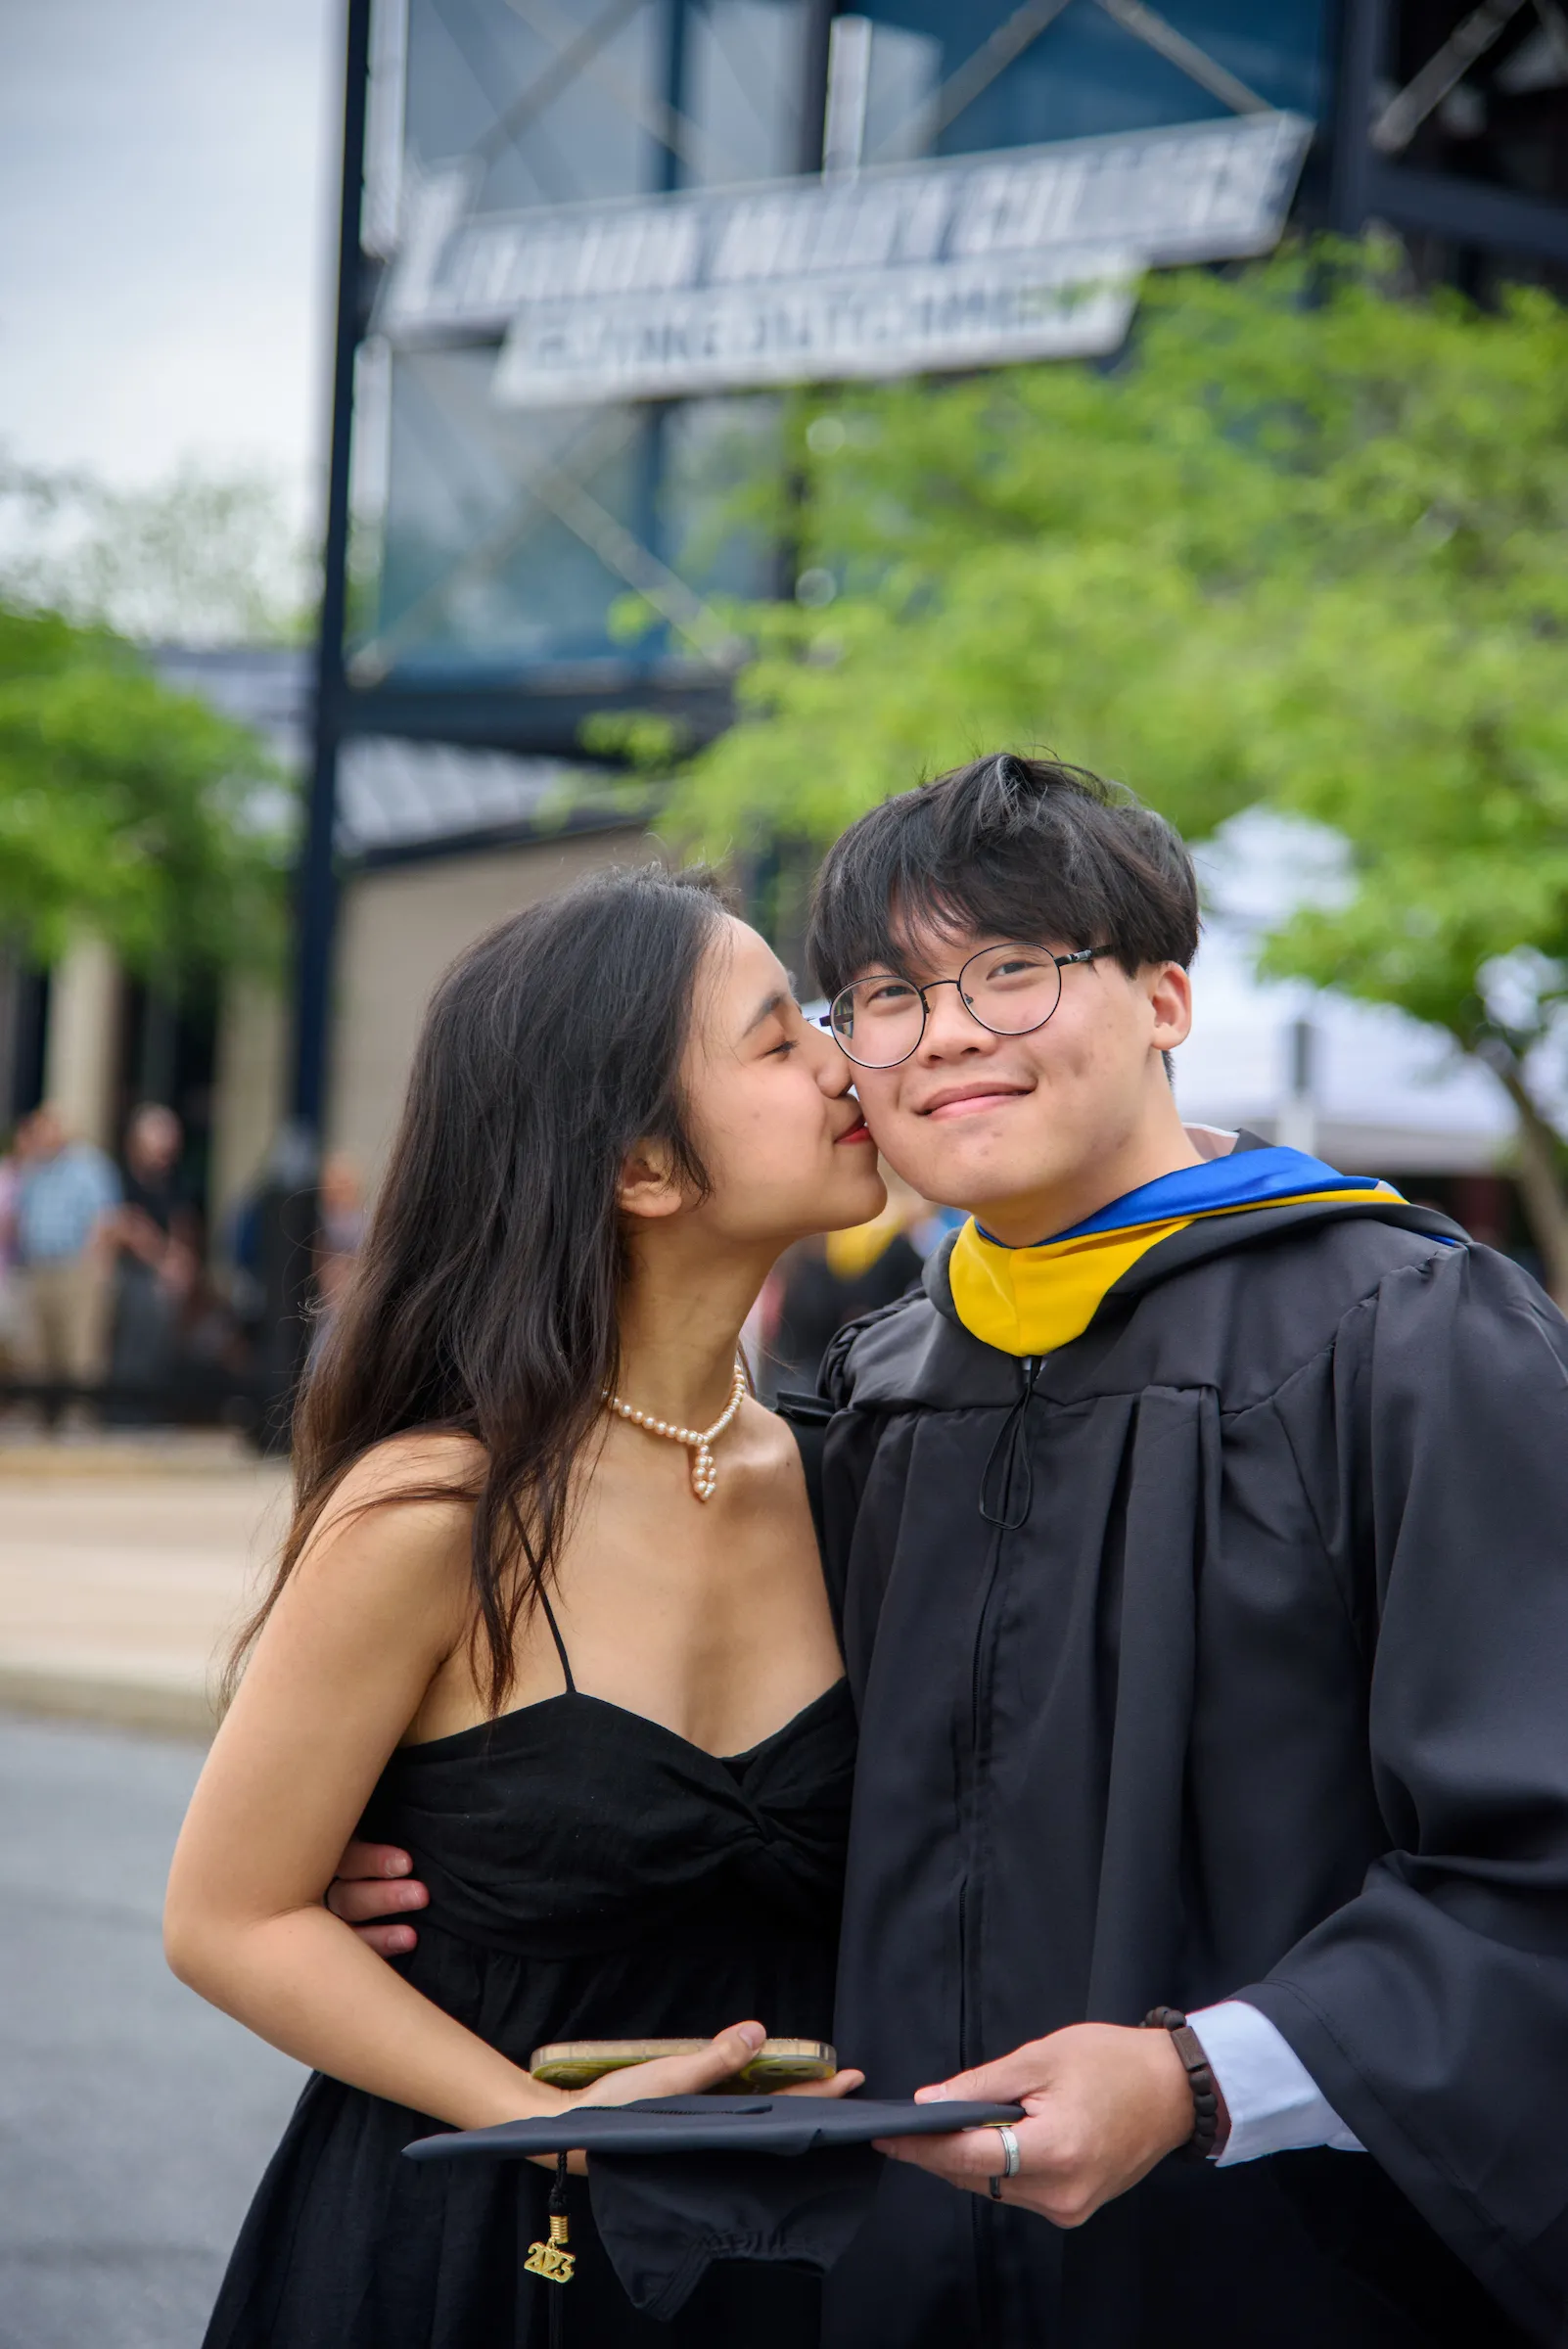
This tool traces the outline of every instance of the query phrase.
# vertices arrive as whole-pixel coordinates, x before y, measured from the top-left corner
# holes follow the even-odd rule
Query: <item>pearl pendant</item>
[[[712,1446],[730,1426],[749,1388],[744,1362],[737,1359],[730,1397],[723,1412],[712,1427],[703,1432],[664,1421],[629,1405],[608,1390],[604,1396],[610,1409],[619,1416],[648,1432],[682,1444],[691,1453],[691,1484],[695,1498],[706,1503],[716,1490],[717,1474]]]

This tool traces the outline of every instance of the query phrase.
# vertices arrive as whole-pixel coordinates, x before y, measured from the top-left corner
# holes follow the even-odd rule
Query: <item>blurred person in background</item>
[[[48,1102],[30,1114],[18,1137],[22,1162],[15,1210],[19,1317],[19,1364],[24,1376],[52,1385],[93,1389],[103,1382],[108,1340],[113,1220],[122,1193],[113,1162],[97,1146],[71,1137],[60,1108]],[[51,1425],[59,1415],[52,1403],[45,1411]]]
[[[815,1393],[818,1367],[834,1335],[850,1321],[900,1298],[919,1280],[924,1257],[915,1236],[932,1216],[927,1204],[886,1167],[882,1169],[889,1201],[879,1217],[860,1226],[807,1239],[792,1249],[775,1272],[771,1328],[763,1312],[762,1340],[772,1365],[776,1391]]]
[[[18,1128],[7,1151],[0,1158],[0,1375],[13,1378],[20,1367],[22,1301],[17,1275],[17,1216],[23,1168],[25,1161],[25,1121]]]
[[[310,1349],[326,1323],[321,1314],[318,1280],[321,1259],[320,1161],[313,1133],[292,1119],[279,1129],[250,1186],[235,1203],[229,1218],[227,1254],[232,1267],[228,1295],[235,1330],[234,1358],[254,1389],[251,1440],[265,1451],[287,1451],[293,1405]]]
[[[174,1371],[180,1312],[194,1290],[201,1268],[201,1220],[180,1175],[185,1134],[179,1117],[167,1106],[145,1102],[134,1111],[126,1128],[122,1201],[112,1219],[111,1231],[115,1245],[110,1376],[115,1388],[139,1391],[139,1395],[117,1397],[110,1411],[116,1418],[140,1422],[157,1409],[156,1395],[168,1385]]]
[[[356,1161],[342,1150],[329,1152],[322,1161],[318,1186],[319,1235],[315,1258],[315,1275],[319,1304],[324,1317],[335,1313],[350,1274],[364,1235],[366,1221],[364,1184]]]

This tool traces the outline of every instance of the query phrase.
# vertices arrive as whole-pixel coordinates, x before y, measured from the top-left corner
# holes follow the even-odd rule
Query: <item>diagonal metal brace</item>
[[[1482,0],[1411,79],[1386,106],[1372,126],[1370,137],[1372,147],[1385,156],[1403,152],[1418,129],[1525,5],[1525,0]]]
[[[1064,12],[1071,0],[1026,0],[979,45],[941,86],[932,105],[930,118],[933,136],[951,122]],[[904,117],[879,146],[878,153],[898,139],[910,117]]]
[[[476,144],[473,154],[487,161],[530,123],[581,73],[599,63],[603,48],[646,6],[646,0],[612,0],[602,14],[563,44],[538,23],[530,9],[508,0],[514,11],[553,52],[550,61],[525,88]]]
[[[734,633],[713,608],[596,499],[576,478],[563,470],[544,474],[531,484],[535,498],[572,530],[604,564],[637,593],[714,668],[725,672],[735,668],[742,648]]]
[[[578,33],[551,0],[507,0],[507,5],[555,54],[550,64],[486,133],[477,152],[487,154],[514,137],[581,72],[598,79],[632,121],[701,177],[708,168],[702,134],[694,122],[666,100],[642,91],[603,54],[610,41],[647,4],[647,0],[614,0],[596,21]]]
[[[735,667],[737,641],[718,614],[585,488],[579,470],[605,463],[624,446],[637,429],[637,412],[624,409],[598,416],[570,452],[574,461],[542,466],[520,484],[517,497],[488,532],[448,564],[383,631],[359,649],[349,666],[356,683],[377,682],[389,672],[397,652],[415,637],[422,622],[440,609],[455,587],[493,575],[535,527],[539,511],[553,515],[577,536],[607,569],[639,594],[710,668],[726,672]]]
[[[1095,0],[1095,4],[1124,29],[1146,44],[1237,114],[1278,111],[1141,0]]]

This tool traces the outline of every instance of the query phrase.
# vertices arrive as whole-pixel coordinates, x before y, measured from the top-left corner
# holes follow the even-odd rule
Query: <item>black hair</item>
[[[471,1555],[475,1674],[498,1712],[512,1682],[517,1623],[559,1561],[577,1458],[603,1422],[603,1396],[619,1382],[619,1303],[625,1266],[618,1188],[627,1151],[644,1138],[665,1142],[679,1173],[702,1194],[708,1185],[690,1131],[679,1080],[701,961],[722,923],[723,903],[713,876],[652,868],[600,875],[505,921],[462,955],[437,987],[415,1053],[399,1132],[362,1251],[307,1381],[295,1420],[296,1515],[270,1590],[235,1645],[228,1687],[346,1472],[376,1444],[410,1430],[466,1433],[484,1449],[463,1497],[474,1501]],[[391,1492],[387,1499],[454,1497],[459,1488],[439,1483]]]
[[[1200,927],[1196,878],[1190,856],[1176,830],[1126,788],[1058,761],[1004,753],[990,755],[884,802],[853,823],[828,852],[814,891],[807,948],[816,983],[829,997],[869,964],[898,968],[910,925],[932,919],[941,928],[1068,947],[1108,946],[1129,975],[1153,962],[1191,963]]]

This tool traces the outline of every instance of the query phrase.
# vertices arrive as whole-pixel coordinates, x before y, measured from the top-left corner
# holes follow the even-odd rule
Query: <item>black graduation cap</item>
[[[666,2154],[719,2151],[797,2156],[824,2146],[864,2144],[885,2137],[944,2134],[1021,2120],[1022,2106],[984,2102],[929,2102],[801,2096],[698,2095],[644,2098],[622,2105],[579,2105],[469,2132],[446,2132],[411,2142],[404,2150],[415,2161],[460,2158],[507,2159],[577,2149],[594,2155]]]
[[[519,2159],[580,2148],[589,2155],[589,2188],[595,2224],[610,2261],[634,2307],[659,2320],[674,2317],[711,2262],[726,2259],[784,2261],[825,2271],[839,2257],[868,2213],[879,2163],[870,2141],[893,2136],[944,2134],[1022,2119],[1018,2104],[754,2096],[694,2095],[648,2098],[618,2106],[576,2106],[474,2132],[442,2132],[403,2148],[413,2161]]]

